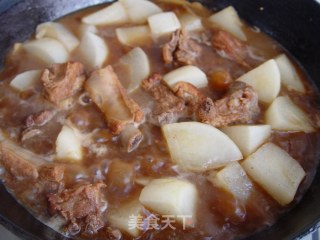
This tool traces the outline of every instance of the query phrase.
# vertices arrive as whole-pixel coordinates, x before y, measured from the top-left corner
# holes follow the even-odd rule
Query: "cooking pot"
[[[242,19],[252,25],[256,26],[279,42],[297,61],[305,71],[307,75],[318,89],[320,85],[320,4],[314,0],[253,0],[200,0],[204,4],[215,11],[232,4],[237,10]],[[104,0],[7,0],[0,0],[0,69],[3,65],[4,57],[10,47],[16,42],[21,42],[29,38],[34,31],[37,24],[47,21],[53,20],[77,10],[97,4],[111,1]],[[252,236],[248,239],[292,239],[301,236],[318,227],[317,223],[320,219],[320,172],[318,172],[311,187],[298,205],[279,219],[275,225]],[[16,201],[6,190],[4,186],[0,183],[0,223],[24,239],[68,239],[57,233],[37,220],[20,205]]]

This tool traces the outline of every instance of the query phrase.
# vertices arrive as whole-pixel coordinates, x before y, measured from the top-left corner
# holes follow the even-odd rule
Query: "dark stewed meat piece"
[[[81,90],[83,86],[85,79],[85,72],[83,64],[76,62],[68,62],[63,64],[54,64],[51,68],[45,69],[41,77],[42,82],[44,87],[45,95],[51,103],[58,104],[62,101],[67,99],[71,97]]]
[[[59,193],[53,194],[48,194],[48,200],[49,210],[52,215],[57,213],[61,215],[73,226],[77,225],[80,229],[82,225],[83,226],[92,233],[92,232],[96,232],[105,225],[101,217],[101,213],[105,210],[106,204],[101,189],[107,186],[102,183],[96,183],[94,184],[84,184],[68,189],[66,189]]]
[[[248,55],[248,51],[246,45],[235,37],[229,33],[221,29],[216,29],[212,31],[212,46],[219,51],[223,51],[224,55],[225,53],[229,59],[244,67],[249,68],[251,67],[248,64],[245,60],[246,59]]]
[[[199,55],[201,54],[202,48],[197,42],[189,37],[185,31],[181,30],[176,30],[172,35],[170,42],[166,43],[163,48],[163,59],[166,64],[173,63],[176,65],[189,65],[194,64]]]
[[[152,108],[152,113],[148,117],[150,122],[156,125],[161,126],[165,124],[172,123],[176,122],[179,117],[183,112],[185,108],[184,101],[175,95],[162,81],[162,75],[155,73],[150,77],[144,80],[141,85],[143,89],[147,92],[151,94],[155,101],[155,105],[153,109]]]
[[[130,97],[128,95],[126,91],[122,85],[117,75],[114,71],[113,67],[110,65],[104,68],[94,71],[89,78],[86,83],[85,88],[92,100],[99,108],[104,115],[107,122],[109,128],[114,135],[120,134],[124,130],[126,126],[130,124],[134,124],[139,125],[144,121],[144,114],[141,109],[139,105]]]
[[[214,101],[210,98],[206,98],[206,100],[201,103],[198,113],[198,117],[201,122],[210,124],[215,127],[221,127],[230,125],[235,124],[246,124],[254,123],[256,119],[260,112],[260,109],[258,103],[258,96],[252,87],[240,81],[236,81],[230,88],[229,92],[221,99]]]

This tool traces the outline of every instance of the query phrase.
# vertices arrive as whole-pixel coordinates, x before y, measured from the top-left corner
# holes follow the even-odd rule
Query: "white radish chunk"
[[[22,43],[16,42],[18,43],[14,43],[14,45],[13,45],[11,54],[14,55],[19,54],[23,49],[23,43]]]
[[[306,92],[305,88],[295,68],[289,59],[285,54],[282,54],[275,58],[275,60],[278,65],[280,72],[281,80],[282,84],[286,86],[288,90],[294,90],[299,92],[304,93]]]
[[[155,37],[159,37],[165,35],[167,35],[181,28],[180,22],[174,12],[162,12],[164,13],[159,13],[151,16],[148,18],[148,22],[152,33]]]
[[[78,130],[64,125],[57,138],[56,143],[56,154],[58,161],[75,162],[79,161],[82,159],[82,155],[81,136]]]
[[[116,30],[116,34],[118,41],[124,45],[135,47],[133,46],[140,46],[145,44],[151,41],[151,32],[149,26],[145,25],[147,26],[138,26],[121,28],[117,28]]]
[[[118,2],[116,2],[98,11],[88,15],[82,18],[82,22],[87,24],[96,25],[107,25],[120,24],[125,23],[129,21],[127,10],[125,8],[122,3]]]
[[[141,186],[145,186],[150,183],[150,181],[153,179],[149,177],[145,177],[141,176],[143,177],[136,177],[135,179],[135,183],[136,183]]]
[[[231,6],[228,7],[210,16],[208,20],[219,27],[227,31],[236,37],[243,41],[247,41],[247,38],[242,28],[243,25],[235,9]]]
[[[188,65],[189,66],[184,66],[171,71],[171,72],[167,73],[163,78],[164,80],[170,88],[174,88],[175,85],[179,82],[187,82],[192,84],[193,85],[198,88],[202,88],[207,86],[208,82],[206,74],[196,66]]]
[[[135,237],[139,236],[140,232],[139,228],[131,226],[139,226],[139,217],[141,217],[140,220],[142,220],[144,207],[141,204],[138,200],[135,200],[131,202],[124,205],[121,205],[121,207],[115,209],[111,209],[108,214],[107,217],[108,221],[112,227],[119,229],[129,234],[134,237]]]
[[[192,31],[199,31],[203,29],[203,27],[202,23],[201,18],[195,15],[189,13],[185,13],[179,16],[179,20],[181,24],[183,29],[189,32]]]
[[[68,30],[65,26],[60,23],[52,22],[47,22],[45,23],[39,24],[36,29],[36,38],[38,39],[42,38],[47,37],[53,38],[61,42],[66,49],[70,52],[74,50],[79,44],[79,41],[76,36]]]
[[[97,34],[98,32],[98,30],[96,26],[94,25],[86,24],[82,23],[80,27],[79,26],[78,35],[80,36],[80,40],[87,32],[90,32],[94,34]]]
[[[305,172],[298,162],[294,159],[284,150],[272,143],[266,143],[253,154],[248,157],[242,164],[243,167],[249,176],[265,190],[281,205],[287,205],[292,201],[301,182],[305,175]]]
[[[65,48],[60,42],[52,38],[40,38],[42,39],[33,40],[24,44],[24,48],[27,52],[29,54],[35,57],[49,65],[56,63],[64,63],[68,61],[69,55],[68,51]]]
[[[265,114],[265,120],[267,124],[271,125],[272,129],[286,131],[302,131],[307,133],[315,131],[310,120],[304,111],[299,108],[296,104],[294,104],[290,98],[286,96],[280,96],[274,100],[267,110]]]
[[[276,62],[272,59],[262,64],[243,75],[236,80],[242,81],[250,85],[257,91],[259,100],[265,103],[270,104],[278,95],[280,91],[281,84],[280,75],[279,69]]]
[[[246,157],[248,156],[252,153],[260,146],[267,141],[267,140],[271,135],[271,126],[269,125],[240,125],[236,126],[223,127],[220,130],[230,137],[239,148],[245,158]]]
[[[162,128],[163,133],[167,143],[172,160],[183,168],[196,171],[205,171],[223,166],[233,161],[236,161],[242,159],[242,155],[239,149],[233,141],[225,134],[216,128],[203,123],[193,122],[184,122],[182,123],[176,123],[164,125]]]
[[[95,34],[90,32],[86,32],[82,38],[78,49],[82,62],[86,65],[91,69],[101,68],[103,64],[106,60],[108,58],[109,52],[108,46],[102,38]]]
[[[178,217],[180,216],[187,217],[188,223],[191,219],[192,224],[188,224],[190,227],[194,225],[196,220],[196,208],[198,197],[197,189],[193,184],[187,181],[174,178],[164,178],[162,179],[157,179],[153,180],[146,186],[142,189],[139,199],[140,201],[145,207],[163,215],[169,215],[175,217],[177,221],[184,223],[183,222],[183,218]]]
[[[26,71],[17,75],[10,83],[10,86],[17,90],[21,92],[24,91],[34,88],[35,85],[39,80],[42,73],[42,70],[29,70],[31,71]]]
[[[162,12],[162,9],[155,4],[150,1],[146,0],[120,0],[120,1],[123,5],[127,11],[130,21],[130,22],[139,24],[146,23],[148,17]]]
[[[247,200],[250,195],[252,191],[253,185],[251,181],[244,170],[238,162],[232,162],[225,167],[217,173],[215,175],[211,175],[206,178],[216,186],[221,188],[233,195],[236,198],[243,201]]]
[[[142,81],[150,75],[150,67],[149,60],[147,56],[143,50],[138,47],[133,49],[125,55],[124,56],[120,58],[120,64],[128,70],[130,82],[127,89],[128,92],[131,92],[137,89],[140,85]]]

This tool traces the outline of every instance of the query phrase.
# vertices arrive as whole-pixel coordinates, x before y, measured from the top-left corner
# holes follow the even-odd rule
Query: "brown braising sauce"
[[[44,82],[44,70],[49,69],[54,76],[53,65],[37,58],[24,47],[25,43],[19,44],[8,54],[4,67],[0,74],[0,129],[3,136],[0,149],[1,180],[17,200],[43,222],[66,235],[85,239],[241,239],[273,224],[281,213],[288,211],[300,200],[310,185],[316,172],[320,155],[318,94],[295,63],[295,69],[305,89],[304,93],[292,90],[282,83],[278,96],[289,96],[293,103],[303,111],[310,121],[313,131],[288,131],[272,128],[271,135],[265,142],[271,142],[283,149],[300,164],[306,174],[299,186],[293,201],[285,205],[279,204],[262,186],[249,176],[253,185],[247,201],[241,201],[231,193],[208,180],[209,176],[221,170],[224,165],[200,171],[193,171],[178,164],[172,159],[166,138],[160,128],[167,124],[195,121],[218,128],[242,124],[266,124],[265,115],[270,103],[258,102],[259,113],[253,116],[248,113],[249,119],[242,116],[244,110],[233,110],[243,118],[232,121],[229,115],[215,126],[215,118],[210,122],[202,120],[197,114],[205,99],[210,99],[214,103],[226,97],[238,78],[267,61],[284,53],[283,49],[274,41],[256,29],[243,24],[242,30],[248,40],[243,41],[208,20],[213,13],[198,3],[187,3],[183,1],[158,1],[153,2],[165,12],[174,12],[178,18],[187,13],[201,20],[202,28],[194,31],[182,29],[183,33],[174,31],[160,37],[153,36],[148,40],[129,47],[117,39],[116,28],[143,25],[147,26],[148,22],[134,23],[130,22],[98,25],[94,34],[103,39],[109,50],[108,56],[101,66],[91,68],[85,64],[77,73],[78,80],[82,78],[79,88],[66,98],[67,103],[51,101],[48,95],[49,87]],[[138,201],[141,191],[153,180],[167,177],[188,182],[194,186],[197,192],[197,198],[192,226],[186,227],[172,218],[172,227],[164,226],[165,213],[156,211]],[[119,80],[125,95],[133,101],[143,114],[143,120],[133,120],[133,131],[138,130],[140,137],[133,139],[133,149],[129,150],[122,125],[111,126],[111,118],[97,102],[101,96],[95,98],[93,90],[89,90],[88,82],[92,80],[93,72],[110,65]],[[166,85],[162,77],[170,71],[186,65],[192,65],[204,72],[209,82],[206,87],[196,88],[199,99],[192,103],[180,96]],[[149,60],[150,72],[139,88],[127,92],[130,83],[130,71],[122,65],[120,59],[136,46],[141,47]],[[57,156],[58,139],[64,126],[75,129],[82,150],[80,159]],[[81,42],[84,29],[82,20],[86,16],[108,6],[102,5],[71,14],[57,21],[65,27]],[[18,74],[35,69],[41,70],[38,79],[28,90],[17,90],[9,84]],[[173,39],[174,34],[189,41],[173,47],[171,61],[165,62],[163,48]],[[138,202],[141,211],[122,213],[128,224],[120,224],[114,218],[131,202]],[[145,81],[152,78],[156,79],[155,72],[159,77],[160,83],[162,90],[156,93],[148,88]],[[82,62],[78,47],[69,53],[68,62]],[[130,228],[130,219],[141,214],[139,229]],[[156,215],[158,228],[152,227],[145,219]],[[66,73],[60,69],[60,76],[53,81],[60,81]],[[178,103],[183,105],[184,111],[177,110]],[[105,97],[110,102],[114,95]],[[247,86],[255,95],[255,89]],[[176,56],[179,50],[182,58]],[[171,98],[172,103],[164,104]],[[129,124],[123,123],[126,130]],[[245,160],[238,158],[240,164]]]

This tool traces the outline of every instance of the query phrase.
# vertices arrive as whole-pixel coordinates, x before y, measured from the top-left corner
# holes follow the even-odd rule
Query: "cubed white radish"
[[[239,148],[245,158],[246,157],[248,156],[252,153],[260,146],[267,141],[271,134],[271,126],[269,125],[237,125],[239,126],[234,126],[224,127],[220,129],[222,131],[230,137]]]
[[[65,48],[60,42],[52,38],[40,38],[42,39],[33,40],[24,44],[24,48],[27,52],[29,54],[35,57],[49,65],[56,63],[63,63],[68,61],[69,55],[68,51]]]
[[[236,80],[242,81],[250,85],[257,91],[259,100],[265,103],[269,104],[279,95],[281,85],[280,74],[278,66],[275,60],[271,59],[243,75]]]
[[[187,217],[191,224],[189,224],[190,227],[194,225],[196,220],[196,208],[198,199],[198,195],[196,187],[191,183],[187,181],[174,178],[163,178],[153,180],[146,186],[142,189],[139,199],[140,201],[145,207],[163,215],[169,215],[175,217],[177,221],[183,222],[182,216]]]
[[[138,200],[133,200],[133,201],[114,209],[109,210],[107,217],[108,221],[112,227],[114,227],[129,234],[134,237],[137,237],[140,233],[140,229],[136,226],[140,226],[139,225],[143,219],[143,212],[144,208]]]
[[[96,25],[107,25],[120,24],[125,23],[129,21],[129,19],[127,11],[123,5],[123,4],[119,2],[116,2],[98,11],[88,15],[82,18],[82,22],[87,24]]]
[[[80,39],[86,34],[84,33],[90,32],[94,34],[97,34],[98,32],[98,30],[96,26],[94,25],[86,24],[82,23],[79,28],[78,33],[79,37],[80,35]]]
[[[136,177],[135,179],[135,183],[139,184],[137,185],[145,186],[153,179],[149,177]]]
[[[15,76],[13,80],[10,82],[10,86],[19,91],[25,91],[34,88],[35,84],[39,81],[42,71],[43,70],[29,70],[31,71],[26,71]]]
[[[16,42],[18,43],[14,43],[14,45],[13,45],[11,54],[14,55],[19,54],[23,49],[23,43],[22,43]]]
[[[275,60],[278,65],[280,71],[281,81],[287,88],[289,90],[294,90],[303,93],[306,91],[304,86],[294,66],[289,59],[285,54],[282,54],[275,58]]]
[[[213,175],[209,175],[207,179],[211,182],[216,186],[221,188],[233,195],[236,198],[243,201],[247,200],[250,195],[252,191],[253,185],[251,181],[244,170],[238,162],[232,162],[225,167],[217,173]]]
[[[265,190],[277,201],[282,205],[287,205],[293,200],[299,185],[305,176],[305,172],[298,162],[294,159],[284,150],[272,143],[267,143],[247,158],[242,164],[243,167],[249,176]]]
[[[119,0],[123,5],[127,11],[130,21],[131,22],[140,24],[146,22],[148,17],[159,13],[163,10],[155,4],[150,1],[146,0]]]
[[[180,22],[179,21],[175,13],[173,12],[162,12],[164,13],[159,13],[151,16],[148,18],[148,22],[152,33],[155,37],[159,37],[163,35],[167,35],[181,28]]]
[[[265,114],[265,120],[267,124],[271,125],[272,129],[286,131],[302,131],[307,133],[315,131],[315,129],[312,124],[309,118],[304,111],[300,109],[297,105],[293,103],[291,99],[287,96],[280,96],[274,100],[267,110]]]
[[[235,9],[231,6],[228,7],[210,16],[208,20],[216,25],[232,34],[236,37],[243,41],[247,41],[247,38],[242,28],[243,25]]]
[[[223,166],[233,161],[236,161],[242,159],[242,155],[239,149],[233,141],[225,134],[213,126],[197,122],[184,122],[180,123],[176,123],[164,125],[162,128],[163,133],[167,143],[172,160],[183,168],[196,171],[205,171]]]
[[[57,138],[56,143],[56,154],[58,161],[75,162],[80,161],[82,158],[82,154],[81,135],[78,130],[65,125],[64,125]]]
[[[81,42],[78,49],[80,55],[81,61],[91,69],[100,68],[106,60],[108,58],[109,52],[108,46],[102,38],[95,34],[90,32],[86,32],[83,36],[81,40]]]
[[[130,82],[127,89],[128,92],[131,92],[137,89],[140,85],[142,80],[146,79],[150,74],[150,66],[148,57],[142,49],[138,47],[137,47],[128,52],[127,54],[120,58],[119,63],[123,66],[128,70]]]
[[[174,88],[175,85],[179,82],[186,82],[190,83],[196,87],[198,88],[202,88],[208,86],[208,82],[206,74],[196,66],[188,65],[189,66],[184,66],[176,69],[164,75],[163,79],[167,84],[170,88]]]
[[[36,38],[38,39],[42,38],[47,37],[53,38],[61,42],[66,49],[70,52],[74,50],[79,44],[79,41],[75,35],[71,32],[63,25],[61,23],[51,22],[47,22],[45,23],[39,24],[36,29]]]
[[[187,31],[199,31],[203,29],[202,21],[200,17],[192,14],[190,13],[185,13],[179,16],[179,20],[183,29]]]
[[[125,45],[130,46],[140,46],[145,44],[151,41],[151,32],[149,26],[145,25],[146,26],[138,26],[121,28],[117,28],[116,31],[116,35],[119,42]]]

